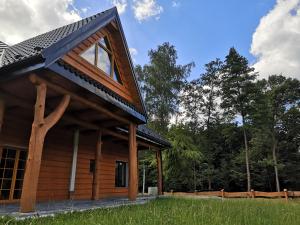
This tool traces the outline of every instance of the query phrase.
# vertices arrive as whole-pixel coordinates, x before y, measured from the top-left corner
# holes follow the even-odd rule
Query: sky
[[[216,58],[224,59],[228,52],[230,47],[235,47],[239,53],[246,57],[251,65],[260,73],[260,78],[273,74],[282,74],[300,79],[300,0],[12,0],[0,0],[0,40],[10,44],[14,44],[36,35],[92,15],[114,6],[117,6],[134,63],[143,65],[149,62],[148,51],[155,48],[164,42],[169,42],[176,47],[178,54],[178,64],[186,64],[194,61],[196,66],[192,71],[190,79],[198,78],[203,71],[204,64]]]

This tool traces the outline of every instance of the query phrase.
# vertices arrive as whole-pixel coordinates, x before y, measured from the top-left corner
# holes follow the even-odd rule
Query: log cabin
[[[100,200],[104,198],[127,197],[134,202],[138,193],[138,151],[143,150],[151,151],[156,155],[157,163],[158,193],[163,194],[162,160],[161,151],[170,147],[170,143],[162,137],[146,127],[147,115],[118,13],[116,7],[82,20],[56,29],[11,46],[0,41],[0,204],[19,204],[20,212],[33,212],[38,201],[51,201],[85,199]]]

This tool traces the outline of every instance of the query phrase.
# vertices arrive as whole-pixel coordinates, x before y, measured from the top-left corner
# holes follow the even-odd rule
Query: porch
[[[37,202],[45,201],[41,205],[61,200],[95,200],[118,197],[128,197],[130,201],[135,201],[137,196],[138,174],[138,150],[152,150],[157,157],[158,191],[162,195],[162,175],[161,150],[162,146],[149,138],[146,133],[138,129],[139,120],[128,113],[100,98],[86,89],[81,87],[54,73],[43,73],[26,75],[16,79],[1,83],[0,90],[0,138],[1,154],[3,164],[1,170],[0,204],[14,203],[20,206],[20,212],[35,212]],[[115,185],[115,166],[117,162],[124,163],[128,176],[120,176],[120,187]],[[99,94],[100,90],[94,90]]]
[[[31,213],[20,213],[18,204],[0,205],[0,216],[10,216],[14,217],[18,219],[24,219],[34,217],[40,217],[53,216],[57,214],[76,212],[83,212],[83,211],[99,209],[104,208],[111,208],[123,206],[134,205],[139,205],[144,204],[157,198],[153,196],[139,196],[135,201],[131,201],[126,198],[111,198],[100,200],[69,200],[49,202],[36,203],[36,211]]]

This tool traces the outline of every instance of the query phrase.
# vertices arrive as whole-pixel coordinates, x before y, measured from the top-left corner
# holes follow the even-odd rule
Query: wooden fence
[[[255,198],[259,197],[266,198],[285,198],[287,201],[289,197],[290,198],[300,197],[300,191],[288,191],[285,189],[284,191],[278,192],[263,192],[251,190],[250,192],[226,192],[223,190],[217,191],[197,192],[190,193],[182,192],[172,192],[174,191],[168,192],[163,193],[168,196],[193,196],[212,197],[233,198]]]

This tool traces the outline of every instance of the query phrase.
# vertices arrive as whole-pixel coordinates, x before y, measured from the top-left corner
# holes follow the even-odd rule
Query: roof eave
[[[115,19],[117,13],[117,9],[116,8],[112,8],[106,12],[101,15],[97,18],[86,25],[77,30],[70,35],[67,36],[42,51],[42,54],[45,59],[45,67],[47,68],[52,64],[54,63],[64,55],[75,47],[81,42],[89,37],[100,29],[104,27],[108,24],[113,20]]]
[[[90,82],[80,78],[79,76],[75,76],[72,72],[66,69],[62,66],[57,63],[53,63],[48,69],[71,81],[76,84],[87,90],[100,97],[104,100],[124,110],[124,111],[138,120],[140,124],[144,124],[146,123],[146,119],[145,115],[142,114],[120,102],[116,99],[98,88]]]
[[[123,43],[125,47],[125,52],[126,50],[127,57],[129,61],[131,70],[133,75],[136,86],[137,87],[139,96],[141,100],[142,107],[146,117],[146,120],[148,120],[147,110],[146,109],[141,92],[140,86],[137,80],[134,68],[133,63],[126,39],[125,35],[121,22],[120,18],[118,13],[116,13],[116,21],[119,27]]]
[[[24,60],[20,61],[10,65],[3,67],[0,68],[0,80],[1,82],[13,79],[16,77],[41,69],[45,67],[44,58],[40,55],[36,55]]]

